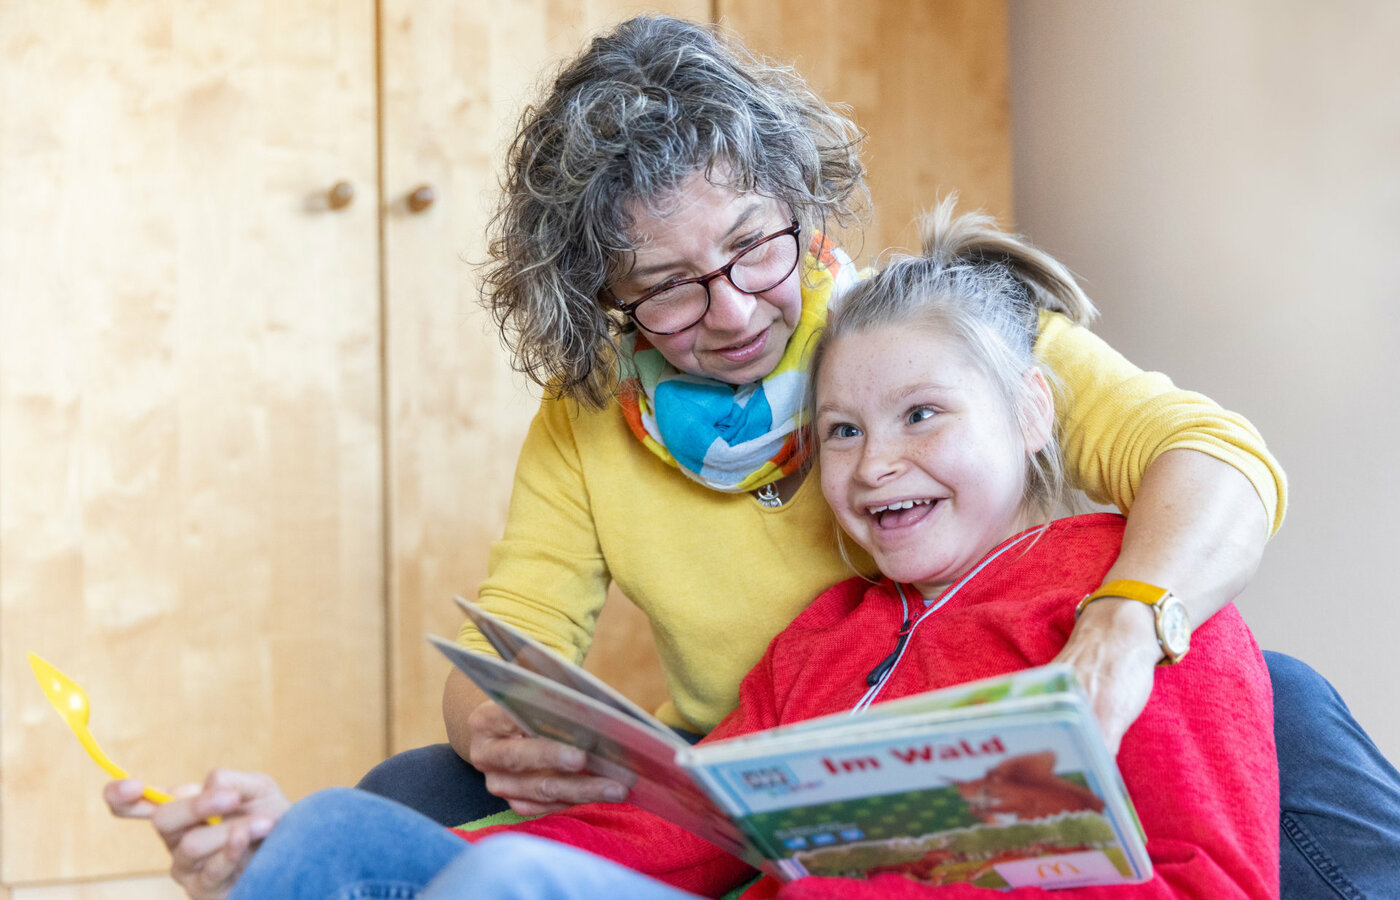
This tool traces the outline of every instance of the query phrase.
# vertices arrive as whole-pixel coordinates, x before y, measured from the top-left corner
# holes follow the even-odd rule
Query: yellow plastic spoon
[[[35,653],[29,652],[28,658],[45,696],[78,738],[91,758],[114,778],[124,779],[130,776],[102,751],[88,729],[90,706],[86,693],[77,683]],[[159,804],[169,802],[173,797],[150,786],[143,791],[144,798]]]

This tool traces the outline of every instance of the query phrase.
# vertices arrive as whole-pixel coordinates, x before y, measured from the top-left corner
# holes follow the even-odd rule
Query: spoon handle
[[[111,776],[118,779],[124,779],[129,777],[128,773],[114,762],[103,752],[90,732],[85,728],[77,727],[75,723],[69,722],[70,726],[84,748],[92,759]],[[158,804],[168,803],[172,798],[170,795],[153,787],[144,788],[143,795],[146,799]]]

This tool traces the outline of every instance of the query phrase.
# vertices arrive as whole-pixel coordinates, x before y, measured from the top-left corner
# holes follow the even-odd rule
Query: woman
[[[830,302],[855,275],[848,258],[819,235],[829,225],[851,222],[865,195],[856,128],[789,72],[752,58],[708,28],[663,17],[640,17],[602,36],[562,71],[539,104],[529,109],[511,149],[485,295],[520,368],[549,391],[521,452],[505,536],[493,548],[481,605],[576,660],[584,655],[610,579],[649,616],[671,693],[660,717],[685,732],[705,733],[736,705],[738,684],[771,639],[818,591],[850,574],[796,440],[807,344]],[[1141,372],[1081,327],[1049,315],[1037,342],[1036,355],[1068,388],[1060,422],[1070,479],[1092,498],[1128,512],[1122,552],[1104,578],[1171,586],[1198,625],[1244,588],[1284,510],[1284,477],[1250,423],[1157,374]],[[386,762],[361,784],[456,824],[509,806],[527,815],[626,795],[621,785],[582,772],[583,757],[552,742],[523,738],[509,719],[454,672],[444,690],[444,715],[451,744],[411,752]],[[1059,658],[1076,666],[1113,747],[1142,709],[1150,691],[1158,638],[1150,608],[1129,598],[1107,598],[1087,607]],[[480,636],[464,627],[462,641],[484,649]]]

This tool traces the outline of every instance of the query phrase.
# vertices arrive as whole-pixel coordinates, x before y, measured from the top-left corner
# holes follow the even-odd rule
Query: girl
[[[1067,273],[1052,260],[975,216],[955,218],[947,202],[929,219],[924,255],[897,261],[847,295],[814,351],[809,401],[822,491],[845,535],[878,565],[879,580],[852,578],[826,591],[777,636],[741,686],[740,706],[711,736],[723,738],[1048,662],[1063,648],[1078,611],[1097,602],[1126,603],[1139,637],[1130,651],[1156,670],[1151,700],[1121,741],[1117,760],[1149,841],[1154,878],[1140,886],[1069,889],[1067,897],[1272,897],[1278,895],[1278,792],[1268,676],[1262,657],[1236,610],[1228,606],[1197,628],[1188,646],[1154,624],[1154,609],[1133,599],[1097,599],[1095,589],[1120,553],[1124,521],[1112,513],[1052,519],[1064,501],[1064,477],[1056,450],[1053,382],[1031,353],[1046,308],[1080,319],[1092,308]],[[325,898],[395,886],[407,897],[432,878],[426,897],[683,897],[687,891],[717,897],[753,875],[742,863],[665,821],[625,805],[594,804],[506,827],[590,850],[669,884],[550,844],[485,841],[470,851],[454,835],[378,798],[338,789],[302,801],[272,832],[233,892],[233,897]],[[199,845],[206,873],[231,881],[248,859],[249,828],[266,829],[270,815],[239,821],[239,805],[214,801],[236,776],[223,775],[201,795],[160,810],[156,823],[189,870],[201,862],[178,849],[183,840]],[[937,887],[888,873],[862,880],[813,878],[755,889],[784,899],[973,897],[969,885]],[[277,806],[272,786],[253,778],[244,793]],[[1134,598],[1144,585],[1115,585],[1105,596]],[[214,813],[226,816],[222,825],[201,824]]]

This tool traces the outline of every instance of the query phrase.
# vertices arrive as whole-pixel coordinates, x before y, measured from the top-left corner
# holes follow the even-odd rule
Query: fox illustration
[[[1052,750],[1008,758],[987,772],[985,776],[977,780],[954,782],[959,793],[966,802],[971,813],[986,824],[1007,824],[1011,822],[1037,819],[1066,812],[1085,811],[1102,812],[1104,805],[1102,800],[1091,791],[1054,773],[1055,755]]]

